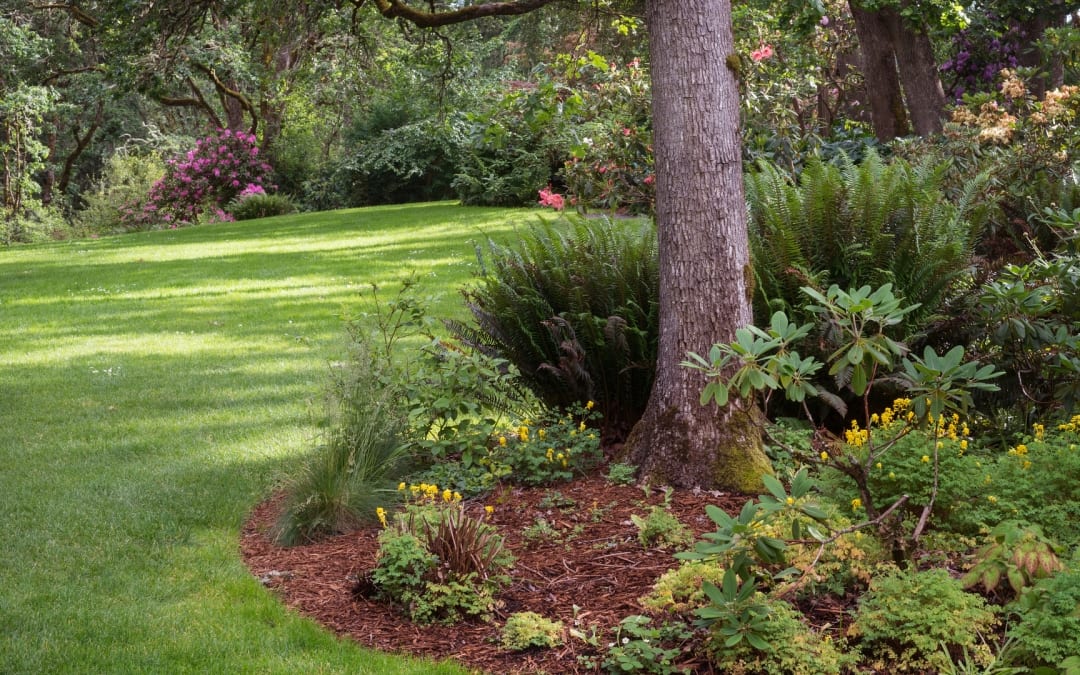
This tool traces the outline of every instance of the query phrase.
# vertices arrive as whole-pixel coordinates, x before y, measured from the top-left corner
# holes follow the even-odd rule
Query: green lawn
[[[343,313],[363,311],[361,293],[374,281],[396,291],[395,281],[416,269],[426,292],[443,294],[434,314],[464,314],[456,290],[475,270],[475,241],[509,234],[512,224],[534,218],[529,212],[427,204],[313,214],[0,250],[0,513],[4,534],[0,552],[0,672],[455,673],[461,669],[363,651],[285,610],[245,569],[238,555],[238,533],[246,514],[312,445],[327,362],[340,352]]]

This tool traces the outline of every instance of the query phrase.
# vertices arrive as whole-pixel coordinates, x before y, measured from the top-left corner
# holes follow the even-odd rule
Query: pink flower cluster
[[[771,58],[774,54],[774,50],[772,46],[768,44],[762,44],[758,49],[751,52],[751,59],[757,62]]]
[[[553,186],[549,185],[539,191],[539,205],[552,208],[558,211],[562,210],[565,206],[565,199],[563,195],[551,191]]]
[[[166,175],[151,187],[148,201],[143,208],[146,216],[155,211],[160,220],[170,224],[195,222],[204,211],[217,209],[241,194],[264,194],[271,177],[272,167],[258,157],[259,151],[256,136],[241,131],[235,132],[226,129],[213,136],[198,140],[195,148],[189,151],[181,158],[167,160]]]

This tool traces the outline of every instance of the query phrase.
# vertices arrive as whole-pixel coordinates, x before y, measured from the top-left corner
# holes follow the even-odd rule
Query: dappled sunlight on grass
[[[415,272],[423,295],[439,296],[433,315],[465,315],[457,290],[476,268],[475,244],[490,236],[509,236],[514,223],[533,217],[531,212],[435,204],[313,214],[0,250],[0,429],[0,513],[10,534],[0,554],[0,671],[54,672],[74,663],[87,672],[298,672],[461,672],[452,668],[363,653],[288,613],[246,573],[237,556],[237,535],[244,516],[316,443],[328,362],[341,356],[344,317],[369,312],[371,283],[396,293],[398,281]]]

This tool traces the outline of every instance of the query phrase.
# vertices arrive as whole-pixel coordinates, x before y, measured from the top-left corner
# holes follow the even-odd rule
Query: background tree
[[[761,475],[770,470],[757,429],[743,417],[700,406],[701,379],[680,365],[689,351],[703,351],[716,340],[733,340],[735,329],[752,321],[748,283],[751,277],[743,193],[737,80],[738,56],[734,53],[730,2],[652,0],[646,5],[654,88],[653,104],[660,267],[660,338],[656,381],[645,412],[627,440],[627,453],[642,469],[678,486],[715,487],[749,491],[760,485]],[[550,0],[523,0],[511,3],[470,5],[444,12],[419,10],[398,0],[376,0],[383,16],[403,19],[428,28],[499,14],[516,14],[536,10]]]

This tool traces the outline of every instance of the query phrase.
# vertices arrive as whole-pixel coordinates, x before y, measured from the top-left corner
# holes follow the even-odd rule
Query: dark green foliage
[[[623,438],[644,410],[654,377],[656,360],[658,277],[655,230],[650,223],[569,217],[553,222],[541,222],[523,233],[519,241],[510,247],[489,243],[488,268],[479,285],[464,293],[477,327],[453,323],[449,327],[465,342],[506,359],[519,369],[523,380],[549,406],[561,409],[592,400],[603,414],[603,433],[606,438]]]
[[[821,290],[835,284],[842,288],[877,287],[890,282],[896,295],[908,305],[920,304],[900,325],[899,338],[909,338],[927,330],[950,298],[956,281],[968,271],[973,248],[986,217],[985,206],[972,200],[983,178],[972,179],[960,194],[951,199],[943,187],[948,163],[910,163],[899,159],[887,164],[872,150],[859,165],[843,154],[836,163],[810,161],[796,183],[788,174],[765,162],[745,178],[750,215],[750,238],[755,270],[755,313],[760,321],[781,309],[798,324],[810,319],[803,309],[805,299],[799,289],[805,285]]]
[[[470,129],[465,153],[453,184],[459,198],[465,205],[517,206],[537,203],[539,190],[546,186],[565,160],[567,153],[560,140],[559,130],[564,121],[558,112],[563,106],[554,82],[543,78],[539,86],[528,83],[510,83],[511,91],[502,95],[489,94],[476,111],[465,116]]]
[[[354,154],[343,162],[339,168],[347,177],[344,185],[350,192],[350,206],[391,203],[402,203],[446,199],[456,196],[450,185],[457,170],[463,139],[463,130],[458,120],[430,118],[381,132],[359,144]]]
[[[297,210],[295,205],[287,196],[279,194],[253,194],[229,205],[228,210],[236,220],[245,220],[290,214]]]

